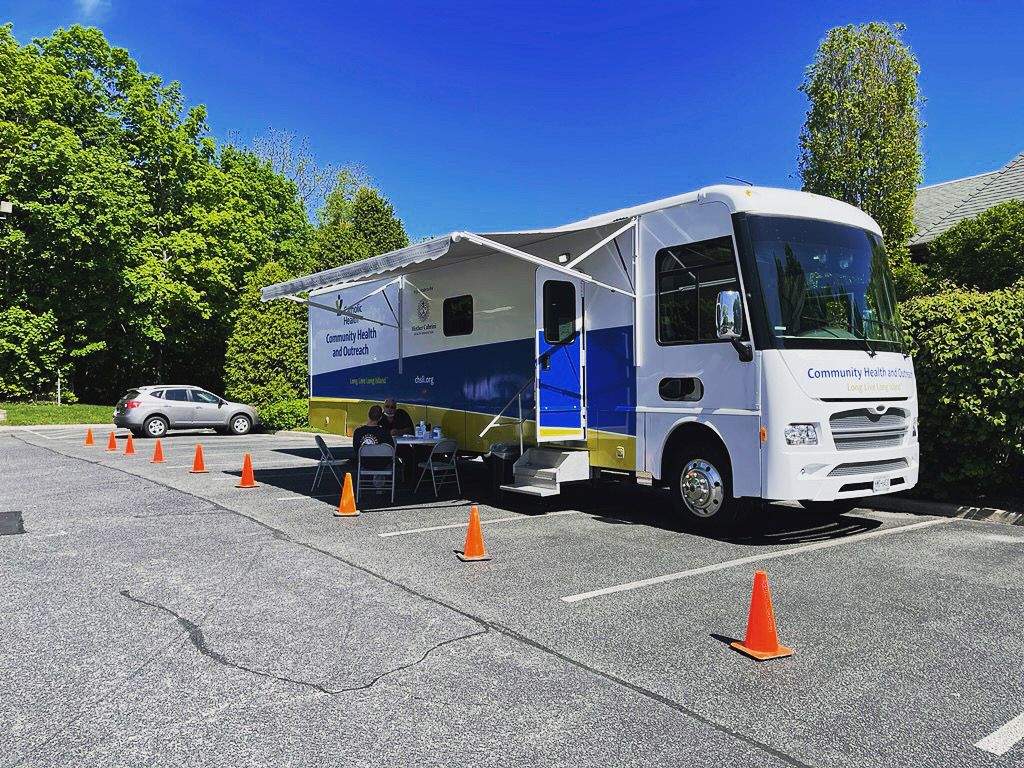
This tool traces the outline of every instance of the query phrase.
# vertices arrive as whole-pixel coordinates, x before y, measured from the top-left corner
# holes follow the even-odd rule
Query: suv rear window
[[[136,389],[132,389],[127,391],[122,397],[119,401],[119,403],[123,403],[133,399],[139,396],[140,391]]]

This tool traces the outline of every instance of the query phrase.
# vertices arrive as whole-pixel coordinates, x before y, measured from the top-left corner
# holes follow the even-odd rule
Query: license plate
[[[890,491],[890,478],[873,479],[872,489],[873,493],[884,493]]]

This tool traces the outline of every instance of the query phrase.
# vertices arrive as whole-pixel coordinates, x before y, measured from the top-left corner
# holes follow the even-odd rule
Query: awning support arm
[[[637,225],[637,219],[633,218],[629,222],[588,249],[564,266],[568,269],[574,269],[577,265],[590,256],[625,232]]]
[[[293,295],[288,295],[280,298],[282,298],[301,303],[342,316],[350,317],[356,319],[387,327],[398,328],[397,325],[365,317],[355,313],[327,305],[316,302]]]
[[[474,243],[534,264],[581,280],[629,297],[635,300],[635,293],[605,283],[597,280],[585,273],[559,265],[507,245],[480,236],[470,232],[452,232],[451,237],[455,243],[462,238]]]

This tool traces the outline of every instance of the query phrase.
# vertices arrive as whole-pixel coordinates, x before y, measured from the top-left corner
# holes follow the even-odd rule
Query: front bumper
[[[888,479],[891,485],[885,493],[894,493],[910,489],[917,484],[919,472],[919,444],[915,443],[884,450],[862,451],[845,451],[787,450],[767,457],[764,463],[763,496],[767,499],[825,501],[868,497],[881,494],[873,492],[874,481]]]

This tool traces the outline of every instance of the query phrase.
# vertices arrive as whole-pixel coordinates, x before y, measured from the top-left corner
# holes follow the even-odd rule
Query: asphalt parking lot
[[[1024,527],[858,509],[832,522],[778,505],[737,538],[717,540],[688,533],[673,517],[663,491],[611,485],[577,488],[546,507],[507,503],[490,495],[482,465],[463,463],[464,499],[401,496],[396,504],[363,505],[359,518],[336,519],[339,491],[331,477],[309,495],[317,454],[311,436],[257,434],[241,438],[181,432],[163,440],[166,465],[149,464],[152,441],[137,440],[135,458],[104,451],[106,431],[85,448],[82,428],[0,432],[0,513],[9,513],[0,540],[4,664],[0,665],[0,765],[431,765],[1024,766]],[[728,648],[744,632],[754,568],[767,569],[781,640],[797,652],[791,657],[758,664]],[[471,501],[479,501],[489,562],[458,561]],[[251,452],[259,488],[236,489],[245,451]],[[202,441],[209,474],[189,474],[195,442]]]

